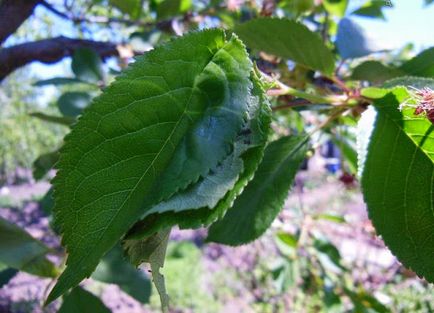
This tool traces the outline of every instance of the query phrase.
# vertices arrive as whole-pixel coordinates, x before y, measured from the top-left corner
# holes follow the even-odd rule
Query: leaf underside
[[[245,123],[251,85],[250,76],[252,65],[242,44],[235,36],[227,39],[223,31],[215,29],[190,34],[172,41],[141,56],[85,110],[82,116],[66,138],[57,164],[58,172],[53,182],[55,203],[54,214],[56,223],[62,229],[62,241],[68,252],[67,266],[47,299],[49,303],[90,275],[103,255],[115,244],[142,215],[154,205],[169,198],[204,176],[230,154],[236,137]]]
[[[331,74],[334,69],[334,58],[332,53],[327,47],[319,36],[311,31],[304,25],[293,20],[273,18],[267,18],[258,18],[236,26],[234,30],[248,47],[259,50],[284,58],[286,58],[312,69],[321,71],[326,74]]]
[[[0,265],[3,264],[9,267],[23,271],[35,275],[43,277],[55,277],[57,274],[57,270],[53,263],[52,263],[46,258],[46,254],[49,252],[49,248],[39,241],[35,239],[29,234],[26,231],[2,218],[0,218]]]
[[[414,108],[405,109],[401,112],[398,108],[399,104],[408,99],[407,91],[403,88],[397,88],[392,92],[374,103],[377,114],[369,145],[363,172],[362,181],[363,192],[370,216],[378,233],[382,236],[386,244],[402,263],[430,282],[434,282],[434,266],[432,260],[434,253],[434,164],[434,125],[430,123],[425,116],[414,116]]]
[[[150,281],[144,271],[142,271],[136,268],[124,257],[122,249],[120,245],[117,245],[107,253],[103,258],[94,272],[91,277],[96,280],[106,283],[118,285],[123,291],[142,303],[148,303],[151,292],[151,286]]]
[[[111,312],[98,297],[94,295],[88,291],[80,287],[76,287],[66,296],[62,305],[59,309],[58,313],[74,313],[81,312],[85,313],[89,312],[96,313],[109,313]]]

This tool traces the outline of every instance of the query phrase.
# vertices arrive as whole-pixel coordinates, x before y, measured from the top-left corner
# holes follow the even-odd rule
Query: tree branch
[[[34,9],[41,0],[2,0],[0,3],[0,45],[12,34],[16,31],[23,22],[32,14]]]
[[[151,22],[147,22],[140,20],[133,20],[129,19],[119,18],[104,16],[76,16],[73,14],[61,11],[56,8],[45,0],[40,0],[41,5],[54,14],[60,17],[71,21],[74,23],[82,23],[105,24],[113,24],[111,23],[123,24],[127,26],[138,26],[145,27],[154,26],[160,29],[170,29],[172,19]]]
[[[72,55],[77,48],[91,48],[103,58],[114,56],[119,56],[118,46],[114,43],[93,41],[91,40],[73,39],[61,36],[60,37],[25,43],[2,49],[0,49],[0,81],[17,69],[32,62],[37,61],[48,64],[57,62],[64,58]]]

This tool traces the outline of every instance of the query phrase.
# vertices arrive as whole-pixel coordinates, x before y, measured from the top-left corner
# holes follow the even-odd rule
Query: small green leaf
[[[429,77],[434,78],[434,47],[432,47],[423,51],[415,57],[408,61],[403,64],[399,69],[408,74],[406,75],[412,76]]]
[[[35,275],[45,277],[57,277],[57,269],[50,261],[46,259],[45,255],[49,252],[49,248],[39,241],[35,239],[22,229],[15,225],[1,218],[0,219],[0,263],[7,265],[9,267],[17,269]]]
[[[368,207],[369,214],[379,235],[381,235],[385,243],[404,265],[410,268],[430,282],[434,282],[434,267],[432,261],[434,247],[432,239],[434,232],[434,217],[433,213],[434,203],[434,135],[434,126],[428,119],[422,116],[415,116],[413,107],[399,111],[399,105],[408,99],[408,94],[405,88],[397,88],[384,97],[375,101],[375,120],[364,164],[362,183],[364,197]]]
[[[54,151],[52,152],[43,154],[38,157],[33,163],[33,176],[35,180],[39,180],[45,177],[47,173],[51,170],[58,159],[58,151]]]
[[[267,18],[257,18],[242,24],[237,25],[234,30],[245,43],[248,47],[266,52],[284,58],[286,58],[312,69],[321,71],[326,74],[331,74],[335,67],[333,55],[319,36],[311,31],[304,25],[295,21],[287,19]]]
[[[356,173],[357,171],[357,153],[355,148],[355,144],[352,143],[349,138],[344,137],[342,138],[335,136],[332,140],[332,141],[339,149],[346,162],[345,164],[348,165],[349,169],[351,173]]]
[[[142,303],[148,303],[150,298],[151,290],[150,282],[147,276],[144,272],[137,269],[123,257],[123,252],[121,247],[118,245],[111,249],[101,261],[92,276],[93,279],[106,283],[115,284],[119,286],[123,291]]]
[[[192,1],[190,0],[163,0],[158,6],[157,11],[157,15],[159,19],[165,19],[169,17],[173,17],[184,13],[190,10],[192,6]]]
[[[352,12],[351,14],[366,17],[385,19],[385,17],[383,13],[383,8],[386,7],[386,8],[391,6],[386,6],[386,2],[384,1],[379,1],[374,0],[366,2],[362,7],[361,7]]]
[[[18,270],[11,268],[4,268],[4,269],[0,266],[1,267],[0,272],[0,288],[1,288],[9,282],[18,272]]]
[[[134,19],[135,19],[139,18],[142,11],[143,1],[144,0],[109,0],[110,4],[114,5],[116,7],[122,12],[127,14]]]
[[[266,148],[263,160],[259,166],[252,181],[246,187],[241,195],[236,199],[232,208],[228,210],[224,218],[213,224],[210,228],[207,240],[230,245],[239,245],[247,243],[256,239],[266,231],[282,208],[282,207],[294,180],[296,173],[305,157],[308,147],[308,137],[304,136],[291,136],[289,137],[284,137],[272,143]]]
[[[70,126],[74,123],[76,119],[74,117],[62,116],[56,116],[50,115],[40,112],[34,112],[29,114],[30,116],[35,117],[44,121],[57,124],[68,126]]]
[[[354,305],[354,312],[378,313],[391,313],[392,311],[373,296],[369,294],[364,290],[356,291],[352,291],[344,287],[344,291],[349,297]]]
[[[318,214],[313,216],[315,217],[313,218],[317,219],[329,221],[334,222],[340,224],[345,223],[346,221],[344,217],[339,215],[333,214]]]
[[[338,17],[343,17],[345,14],[346,10],[348,6],[348,0],[323,0],[323,5],[325,8],[329,13]]]
[[[252,65],[242,44],[234,35],[228,39],[222,30],[214,29],[193,33],[176,39],[141,56],[87,108],[66,138],[57,164],[58,172],[53,182],[55,203],[54,213],[56,224],[61,227],[63,240],[68,252],[67,266],[47,300],[50,302],[91,274],[104,254],[113,247],[137,220],[156,204],[167,199],[197,181],[220,163],[231,151],[237,135],[241,130],[245,122],[252,84],[249,76],[252,70]]]
[[[53,207],[54,207],[53,192],[53,188],[50,188],[42,198],[39,202],[39,205],[41,209],[45,214],[47,216],[51,215]],[[56,232],[57,234],[57,230],[56,229],[52,229]]]
[[[73,72],[76,76],[78,80],[87,82],[96,83],[104,79],[104,73],[102,67],[102,61],[100,57],[94,50],[87,48],[80,48],[76,50],[75,49],[72,59],[71,67]]]
[[[357,66],[353,71],[351,78],[355,80],[359,80],[368,81],[376,84],[380,84],[386,81],[399,76],[404,76],[405,73],[395,68],[389,67],[377,61],[366,61]]]
[[[364,97],[372,99],[377,99],[382,98],[389,92],[388,89],[381,88],[375,87],[369,87],[361,89],[361,95]]]
[[[87,82],[80,80],[76,78],[57,77],[53,78],[44,80],[40,80],[34,83],[33,85],[38,87],[50,85],[59,86],[63,85],[76,84],[87,84]]]
[[[296,248],[298,244],[298,238],[295,236],[289,233],[286,233],[282,232],[277,234],[277,238],[283,243],[292,248]]]
[[[91,293],[80,287],[76,287],[65,297],[63,302],[58,312],[59,313],[110,313],[111,311],[104,304],[100,299]]]
[[[317,256],[324,267],[326,267],[332,270],[339,271],[339,269],[344,269],[341,263],[341,256],[338,250],[335,245],[325,238],[321,237],[319,238],[315,238],[314,243],[314,247],[317,253]]]
[[[314,0],[291,0],[289,1],[279,1],[277,4],[279,8],[285,9],[292,13],[293,13],[293,15],[297,17],[303,14],[307,14],[314,10],[315,9],[315,5]]]
[[[59,98],[57,104],[60,111],[65,117],[76,117],[82,113],[83,109],[89,105],[91,98],[89,94],[82,92],[66,92]]]

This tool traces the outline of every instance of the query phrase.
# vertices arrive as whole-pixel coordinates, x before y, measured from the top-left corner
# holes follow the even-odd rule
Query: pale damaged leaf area
[[[128,240],[124,242],[124,246],[126,253],[129,257],[130,261],[135,265],[138,266],[142,263],[148,263],[150,264],[152,279],[160,297],[160,300],[163,312],[167,312],[169,308],[169,296],[166,291],[165,280],[163,275],[160,271],[164,266],[165,257],[170,233],[170,228],[158,232],[149,237],[138,240]]]

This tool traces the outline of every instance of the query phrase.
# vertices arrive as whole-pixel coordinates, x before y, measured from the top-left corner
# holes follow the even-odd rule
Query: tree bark
[[[31,16],[35,7],[41,0],[2,0],[0,3],[0,45],[12,34],[13,34],[26,19]]]
[[[32,62],[37,61],[48,64],[57,62],[64,58],[72,55],[77,48],[91,48],[103,58],[114,56],[119,56],[119,52],[116,44],[108,42],[102,42],[89,40],[73,39],[61,36],[60,37],[25,43],[2,49],[0,49],[0,81],[17,69]]]

